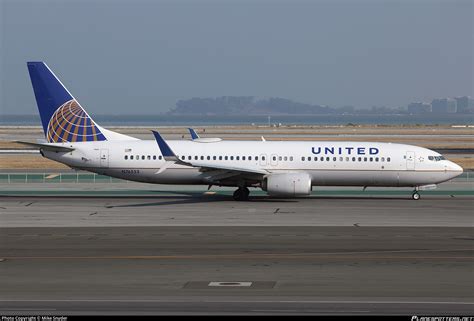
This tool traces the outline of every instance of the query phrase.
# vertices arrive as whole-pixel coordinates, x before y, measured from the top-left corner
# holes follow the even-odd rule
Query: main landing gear
[[[416,191],[414,191],[412,195],[412,199],[415,200],[419,200],[420,198],[420,194]]]
[[[249,189],[246,187],[239,187],[233,194],[233,199],[236,201],[248,201],[249,197]]]

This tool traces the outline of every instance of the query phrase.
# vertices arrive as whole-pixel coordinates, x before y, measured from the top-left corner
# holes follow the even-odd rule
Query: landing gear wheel
[[[412,195],[413,200],[419,200],[420,198],[420,194],[418,192],[414,192]]]
[[[237,201],[248,201],[249,197],[249,192],[248,188],[244,187],[242,188],[238,188],[233,194],[233,199]]]

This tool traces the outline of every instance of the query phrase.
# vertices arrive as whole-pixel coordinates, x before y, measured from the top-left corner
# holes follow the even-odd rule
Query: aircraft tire
[[[238,188],[233,194],[233,199],[236,201],[248,201],[249,193],[249,192],[248,188],[244,187],[245,188]]]

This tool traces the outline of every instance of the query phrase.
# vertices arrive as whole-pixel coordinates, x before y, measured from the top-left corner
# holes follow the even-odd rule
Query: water
[[[287,115],[271,116],[271,123],[276,124],[280,123],[284,125],[346,125],[350,123],[355,124],[374,124],[387,125],[408,124],[433,125],[437,124],[444,125],[462,125],[474,123],[474,114],[434,114],[418,115],[396,114],[385,115],[367,114],[360,114],[358,115]],[[159,115],[94,115],[93,118],[97,123],[103,126],[189,126],[236,125],[268,125],[268,116],[251,116],[247,115],[239,116],[181,116]],[[35,115],[5,115],[0,117],[0,125],[38,126],[41,124],[39,116]]]

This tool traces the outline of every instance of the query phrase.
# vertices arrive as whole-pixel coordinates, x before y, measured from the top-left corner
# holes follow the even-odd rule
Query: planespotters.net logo
[[[454,317],[450,316],[446,317],[444,316],[438,317],[440,316],[412,316],[411,321],[474,321],[474,317],[460,317],[456,316]]]

